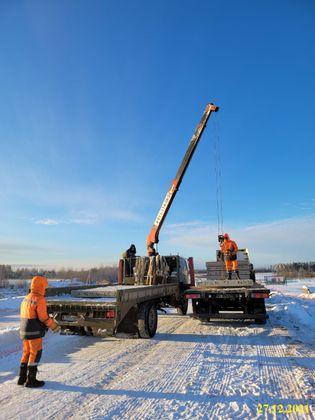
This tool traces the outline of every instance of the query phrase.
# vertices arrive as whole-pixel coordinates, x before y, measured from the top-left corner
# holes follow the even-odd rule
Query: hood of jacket
[[[48,280],[46,277],[42,276],[34,276],[31,282],[31,292],[43,296],[45,295],[45,291],[48,286]]]

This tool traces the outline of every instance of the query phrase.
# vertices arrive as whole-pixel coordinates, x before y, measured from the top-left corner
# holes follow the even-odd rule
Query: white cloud
[[[52,219],[49,219],[47,218],[45,219],[36,220],[34,223],[36,224],[45,225],[57,225],[63,222]]]
[[[226,226],[226,230],[230,235],[238,244],[240,248],[249,248],[251,258],[255,265],[269,265],[281,262],[304,261],[308,261],[315,260],[315,215],[310,216],[286,219],[246,226]],[[217,236],[217,226],[199,221],[193,221],[182,224],[166,225],[163,233],[167,236],[166,240],[170,248],[174,249],[195,255],[198,261],[208,261],[215,258],[215,251],[218,247]]]
[[[48,226],[64,224],[91,225],[96,224],[105,220],[114,220],[122,222],[133,221],[138,221],[139,219],[135,214],[126,210],[115,208],[117,209],[99,209],[95,212],[86,211],[84,210],[76,211],[71,212],[74,213],[69,217],[65,217],[62,219],[46,218],[44,217],[38,220],[22,218],[26,220],[30,220],[34,223],[40,225],[46,225]]]

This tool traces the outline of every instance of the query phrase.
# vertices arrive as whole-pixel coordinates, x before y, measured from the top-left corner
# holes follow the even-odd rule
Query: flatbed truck
[[[157,314],[157,310],[162,300],[168,297],[179,297],[180,289],[178,283],[169,283],[169,284],[133,286],[124,286],[115,285],[91,289],[87,289],[83,291],[73,291],[70,297],[64,299],[56,298],[52,298],[47,301],[47,308],[49,313],[52,314],[61,327],[62,333],[69,334],[107,336],[114,336],[118,333],[127,333],[136,335],[141,338],[152,338],[156,332],[158,319]]]
[[[63,334],[93,335],[102,336],[114,336],[120,333],[126,333],[142,338],[152,338],[156,332],[158,320],[157,310],[167,307],[176,307],[178,314],[187,314],[188,301],[183,298],[183,293],[193,285],[193,264],[191,258],[187,260],[179,255],[162,257],[167,266],[167,272],[163,274],[156,271],[153,276],[154,284],[149,284],[150,263],[154,257],[135,257],[135,263],[125,258],[121,260],[120,269],[124,270],[120,274],[120,284],[81,290],[72,290],[71,295],[60,297],[52,297],[47,300],[47,307],[48,311],[60,325]],[[133,264],[143,261],[145,269],[142,278],[138,277],[133,269]]]
[[[206,263],[207,269],[207,278],[198,280],[196,286],[186,290],[184,294],[185,299],[192,299],[193,317],[210,322],[213,319],[232,319],[253,320],[258,324],[265,324],[268,317],[265,306],[265,299],[269,298],[270,290],[263,285],[256,282],[252,264],[249,261],[248,252],[246,248],[238,251],[240,279],[226,279],[226,274],[224,262],[218,258],[218,261]]]

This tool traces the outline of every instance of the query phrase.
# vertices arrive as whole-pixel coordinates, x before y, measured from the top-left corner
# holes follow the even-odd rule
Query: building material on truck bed
[[[207,279],[212,280],[225,279],[226,277],[226,272],[225,263],[222,261],[218,261],[214,262],[206,262],[207,274]],[[247,261],[238,261],[238,266],[239,274],[241,279],[249,279],[250,277],[250,263]]]
[[[203,319],[209,321],[213,318],[218,319],[254,319],[257,324],[264,324],[268,318],[265,305],[265,300],[270,294],[270,290],[265,288],[265,286],[256,282],[253,266],[250,262],[247,249],[242,249],[238,251],[238,267],[241,279],[226,279],[226,274],[225,263],[221,260],[222,254],[217,250],[217,261],[206,263],[207,273],[207,278],[197,278],[195,286],[186,290],[184,294],[184,298],[192,300],[193,313],[192,317]]]
[[[248,278],[246,279],[230,279],[232,280],[225,279],[221,280],[215,279],[214,280],[202,279],[198,280],[197,285],[199,287],[205,288],[203,287],[209,288],[213,287],[220,288],[229,287],[227,288],[236,287],[249,286],[249,287],[253,286],[253,281]]]

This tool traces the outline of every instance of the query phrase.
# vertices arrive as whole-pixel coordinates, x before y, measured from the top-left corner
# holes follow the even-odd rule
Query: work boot
[[[240,279],[239,270],[235,270],[235,272],[237,279]]]
[[[230,280],[232,279],[232,272],[228,271],[230,272],[227,272],[227,279]]]
[[[20,368],[19,377],[17,383],[19,385],[24,385],[27,379],[27,363],[21,363]]]
[[[44,381],[40,381],[36,379],[37,370],[37,366],[28,366],[28,370],[27,379],[25,385],[25,387],[34,387],[34,388],[43,386],[45,383]]]

